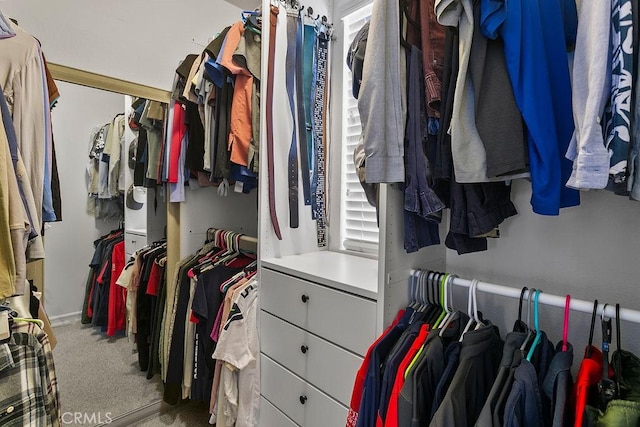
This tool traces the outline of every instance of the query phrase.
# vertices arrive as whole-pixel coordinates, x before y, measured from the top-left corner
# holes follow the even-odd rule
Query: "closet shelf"
[[[124,230],[126,231],[124,232],[142,236],[146,236],[147,234],[147,229],[141,228],[140,229],[136,228],[128,228]]]
[[[378,265],[377,260],[347,254],[342,252],[322,251],[296,255],[287,256],[280,258],[271,258],[262,260],[262,266],[274,270],[367,298],[377,301]]]

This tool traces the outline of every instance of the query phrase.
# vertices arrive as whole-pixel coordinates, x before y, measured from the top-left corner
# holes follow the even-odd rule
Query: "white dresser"
[[[376,320],[377,261],[338,253],[319,252],[262,261],[260,295],[261,395],[260,427],[300,426],[305,427],[341,427],[345,425],[354,379],[369,345],[376,339]]]

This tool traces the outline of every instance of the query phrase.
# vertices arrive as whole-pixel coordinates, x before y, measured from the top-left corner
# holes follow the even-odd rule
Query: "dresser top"
[[[324,251],[315,252],[278,258],[265,259],[261,261],[262,266],[274,270],[367,298],[377,301],[378,285],[378,260],[348,254],[340,252]]]

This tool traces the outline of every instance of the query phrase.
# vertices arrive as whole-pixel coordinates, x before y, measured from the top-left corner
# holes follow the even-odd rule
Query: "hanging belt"
[[[276,38],[277,18],[279,11],[278,7],[271,5],[270,22],[268,60],[268,64],[266,100],[266,116],[267,144],[268,194],[270,218],[277,238],[282,241],[282,236],[278,222],[276,209],[275,198],[274,163],[273,123],[273,103],[274,81],[275,46]]]
[[[308,167],[307,176],[313,181],[313,172],[315,169],[315,157],[312,127],[312,111],[311,102],[313,98],[314,91],[312,90],[314,83],[315,74],[314,61],[314,51],[316,43],[316,33],[314,25],[304,25],[303,50],[303,100],[305,112],[306,138],[308,150]],[[317,186],[317,182],[310,185],[310,203],[315,207],[315,189]],[[312,207],[312,219],[317,219],[316,210]]]
[[[297,145],[296,114],[294,92],[295,74],[290,71],[296,67],[296,49],[297,17],[287,10],[287,41],[286,64],[286,86],[293,123],[292,137],[288,157],[288,176],[289,198],[289,206],[290,228],[298,228],[299,224],[298,197],[298,164]]]
[[[295,66],[296,72],[297,115],[298,132],[298,136],[300,156],[300,163],[304,202],[305,205],[311,205],[310,177],[309,172],[309,152],[307,142],[305,104],[306,93],[304,90],[303,72],[304,62],[304,45],[303,32],[304,28],[302,15],[300,10],[298,14],[296,45],[296,62]]]
[[[320,248],[326,246],[325,194],[325,129],[327,84],[328,58],[328,48],[329,38],[325,33],[321,32],[318,36],[317,40],[315,68],[316,72],[315,78],[313,130],[314,136],[314,145],[316,149],[316,167],[317,187],[315,193],[315,204],[317,208],[317,219],[316,223],[317,235],[317,243]]]
[[[311,203],[312,217],[313,221],[318,219],[317,193],[318,181],[317,148],[318,144],[316,132],[316,122],[323,120],[318,117],[319,112],[316,105],[318,101],[317,97],[318,73],[318,47],[317,26],[313,26],[314,36],[314,42],[312,60],[312,78],[310,102],[313,102],[310,106],[310,128],[312,141],[311,148],[312,159],[310,171],[311,179],[311,190],[312,198]]]

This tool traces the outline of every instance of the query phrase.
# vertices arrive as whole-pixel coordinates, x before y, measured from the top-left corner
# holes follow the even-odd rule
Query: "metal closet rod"
[[[519,299],[521,294],[521,289],[479,281],[477,287],[478,291],[515,299]],[[564,309],[565,305],[565,296],[560,296],[547,293],[542,290],[539,296],[539,303]],[[575,299],[571,296],[570,309],[572,310],[591,314],[593,310],[593,301]],[[631,322],[640,324],[640,311],[620,307],[620,319]],[[457,286],[469,288],[473,280],[458,278],[454,278],[452,283]],[[615,302],[612,304],[607,302],[605,316],[611,318],[615,318]],[[599,317],[606,303],[598,303],[597,314]],[[524,299],[528,299],[530,289],[524,293]],[[417,270],[411,270],[412,273]]]

